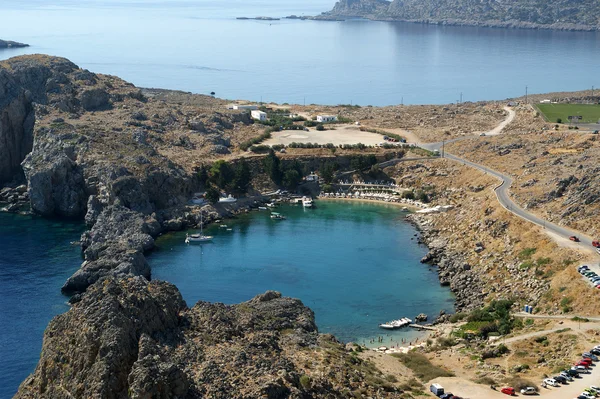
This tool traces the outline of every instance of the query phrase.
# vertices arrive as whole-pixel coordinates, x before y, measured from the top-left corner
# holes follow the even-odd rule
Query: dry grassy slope
[[[423,216],[427,223],[438,232],[441,237],[447,239],[447,251],[465,256],[468,263],[484,283],[480,289],[487,293],[487,299],[513,297],[524,303],[535,303],[541,313],[562,313],[561,299],[570,296],[573,300],[569,306],[576,312],[582,314],[595,314],[597,310],[597,301],[588,299],[597,297],[597,291],[578,278],[574,265],[576,261],[582,260],[583,255],[571,249],[559,247],[536,226],[515,217],[500,206],[492,189],[498,182],[480,172],[448,160],[438,160],[425,163],[403,163],[385,170],[402,185],[422,188],[432,194],[434,204],[445,205],[451,204],[457,207],[446,213]],[[484,243],[485,251],[476,254],[475,249],[477,242]],[[528,256],[518,254],[528,248],[535,248],[535,253]]]
[[[515,181],[511,189],[512,196],[520,205],[553,222],[574,228],[594,237],[600,236],[600,172],[597,163],[600,153],[600,143],[597,135],[568,129],[562,126],[556,132],[551,124],[545,124],[532,112],[519,112],[516,125],[510,125],[508,133],[500,136],[476,139],[452,144],[447,147],[448,151],[465,158],[485,165],[514,177]],[[541,130],[541,126],[551,126],[550,130]]]

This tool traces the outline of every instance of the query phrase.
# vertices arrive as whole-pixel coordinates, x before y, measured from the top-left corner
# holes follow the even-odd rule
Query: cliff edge
[[[27,44],[17,42],[13,41],[9,41],[0,39],[0,49],[11,48],[18,48],[29,47],[29,45]]]

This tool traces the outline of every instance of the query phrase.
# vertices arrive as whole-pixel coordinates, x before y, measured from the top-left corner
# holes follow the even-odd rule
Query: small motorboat
[[[302,199],[302,203],[303,207],[313,207],[314,203],[311,197],[303,197]]]
[[[226,196],[228,197],[224,197],[220,198],[218,202],[221,203],[232,203],[237,201],[237,199],[230,195]]]
[[[396,329],[401,328],[407,326],[411,323],[412,323],[412,320],[408,318],[401,318],[401,319],[389,321],[390,322],[380,324],[379,327],[385,329]]]
[[[227,225],[226,224],[222,224],[221,223],[220,228],[227,228]]]
[[[258,209],[261,210],[267,210],[267,207],[261,206],[259,206]]]
[[[273,212],[272,212],[270,216],[271,219],[276,220],[285,220],[286,218],[285,216],[279,213]]]

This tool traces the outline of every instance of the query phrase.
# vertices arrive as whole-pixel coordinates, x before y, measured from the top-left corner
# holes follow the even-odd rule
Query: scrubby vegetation
[[[410,352],[406,354],[393,354],[392,356],[396,357],[407,367],[411,369],[417,378],[423,382],[427,382],[438,377],[450,377],[454,375],[453,373],[442,368],[432,364],[426,356],[417,352]]]

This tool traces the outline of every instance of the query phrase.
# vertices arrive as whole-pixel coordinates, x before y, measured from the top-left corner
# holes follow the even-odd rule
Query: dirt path
[[[493,129],[485,133],[486,136],[494,136],[500,134],[505,127],[513,121],[516,115],[516,113],[512,108],[508,107],[504,107],[504,110],[508,112],[509,115],[499,124]]]

